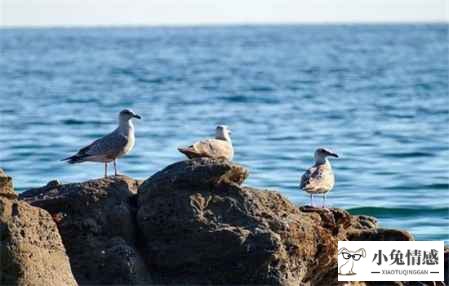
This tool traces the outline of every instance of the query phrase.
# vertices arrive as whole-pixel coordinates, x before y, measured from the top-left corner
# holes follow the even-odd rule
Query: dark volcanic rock
[[[78,184],[62,185],[55,181],[41,188],[30,190],[19,196],[24,200],[49,211],[56,222],[67,250],[74,275],[80,284],[122,284],[126,285],[147,284],[178,284],[301,285],[438,285],[426,282],[411,284],[404,282],[360,282],[342,284],[337,281],[337,244],[339,240],[414,240],[408,232],[378,228],[376,219],[364,215],[355,216],[342,209],[330,208],[296,207],[277,192],[240,186],[249,174],[246,169],[228,161],[199,158],[176,163],[155,174],[142,183],[123,176],[94,180]]]
[[[248,170],[240,166],[225,160],[217,160],[206,158],[200,158],[198,159],[188,160],[175,163],[158,172],[151,177],[151,179],[144,181],[143,186],[139,189],[144,190],[148,190],[154,188],[165,188],[168,190],[172,190],[181,189],[185,187],[194,188],[196,187],[201,188],[205,186],[213,187],[214,186],[221,182],[232,182],[240,185],[247,177],[249,173]],[[146,200],[146,197],[149,192],[143,191],[139,193],[139,200],[141,201]]]
[[[348,234],[347,240],[356,241],[365,241],[363,240],[372,241],[411,241],[415,238],[408,232],[404,230],[389,229],[385,229],[379,228],[380,229],[362,230],[364,231],[356,230]]]
[[[55,223],[49,213],[44,210],[16,200],[14,195],[2,195],[15,193],[12,187],[11,179],[2,172],[0,172],[0,215],[0,285],[77,285],[71,271],[71,267]]]
[[[136,207],[136,193],[139,181],[123,176],[117,176],[104,179],[93,180],[82,183],[62,185],[54,182],[44,187],[27,191],[21,194],[20,198],[49,211],[56,222],[71,262],[73,272],[79,284],[129,284],[148,283],[150,279],[142,259],[137,250],[138,238],[137,225],[135,221]]]
[[[332,234],[332,239],[336,245],[339,240],[361,241],[365,240],[404,241],[414,240],[413,236],[405,230],[399,230],[378,228],[377,221],[375,218],[362,215],[352,215],[343,209],[333,208],[316,208],[308,206],[299,207],[299,210],[306,213],[314,217],[313,221]],[[352,285],[357,286],[396,285],[400,286],[417,285],[434,285],[433,282],[418,282],[424,284],[412,284],[417,282],[355,282],[339,283],[337,273],[337,253],[332,251],[324,250],[326,253],[325,255],[331,259],[332,263],[316,272],[311,281],[311,285]],[[317,263],[320,263],[318,259]]]
[[[317,276],[317,272],[333,267],[336,261],[330,253],[336,253],[337,241],[336,236],[345,234],[345,228],[350,228],[352,217],[346,212],[341,210],[327,211],[313,210],[301,211],[276,192],[258,190],[239,186],[248,173],[244,168],[222,161],[216,161],[209,159],[195,159],[174,164],[146,180],[139,190],[139,200],[138,223],[145,239],[145,256],[148,266],[155,272],[159,283],[267,284],[274,285],[297,285],[301,283],[312,283]]]

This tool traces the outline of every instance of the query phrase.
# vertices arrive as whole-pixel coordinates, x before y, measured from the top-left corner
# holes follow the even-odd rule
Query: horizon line
[[[0,30],[5,29],[76,29],[80,28],[84,29],[95,28],[181,28],[222,27],[262,26],[340,26],[363,25],[370,25],[374,26],[381,25],[448,25],[449,28],[449,19],[444,20],[416,21],[323,21],[293,22],[247,22],[211,23],[178,23],[166,24],[162,23],[156,24],[84,24],[62,25],[63,24],[36,25],[5,25],[0,23]]]

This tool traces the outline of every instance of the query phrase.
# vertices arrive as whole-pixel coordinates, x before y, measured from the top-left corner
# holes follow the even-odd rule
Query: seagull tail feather
[[[179,152],[180,152],[184,154],[190,159],[197,157],[199,157],[198,155],[192,147],[181,147],[177,148]]]
[[[61,160],[62,161],[66,161],[70,164],[80,163],[84,161],[84,156],[74,155],[69,157],[68,157]]]

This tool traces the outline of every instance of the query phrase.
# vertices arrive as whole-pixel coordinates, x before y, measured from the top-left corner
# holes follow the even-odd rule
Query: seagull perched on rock
[[[230,136],[231,132],[227,126],[223,125],[218,125],[216,129],[215,139],[208,139],[197,142],[192,145],[188,147],[178,148],[179,151],[184,154],[190,159],[200,157],[207,157],[217,159],[226,159],[230,161],[233,159],[234,152]]]
[[[332,169],[331,165],[327,157],[330,156],[338,158],[337,154],[330,150],[325,148],[318,148],[314,154],[315,164],[304,173],[301,178],[300,184],[300,188],[306,192],[310,194],[311,204],[313,207],[313,194],[323,194],[323,208],[325,205],[326,193],[332,190],[334,186],[335,182],[335,178]]]
[[[114,166],[115,175],[117,175],[116,161],[118,158],[127,154],[131,151],[135,143],[134,126],[132,122],[132,118],[142,119],[142,118],[130,109],[124,109],[119,114],[118,120],[119,126],[112,132],[86,146],[81,149],[74,155],[62,160],[71,164],[80,163],[88,161],[93,162],[103,162],[105,165],[105,177],[107,177],[107,165],[109,162],[113,162]]]

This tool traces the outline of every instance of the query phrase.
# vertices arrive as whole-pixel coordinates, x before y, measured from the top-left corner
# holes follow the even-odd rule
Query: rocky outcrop
[[[69,256],[73,272],[78,282],[83,285],[100,284],[181,284],[185,285],[198,284],[308,285],[342,285],[337,280],[337,244],[339,240],[413,240],[412,236],[406,231],[379,228],[376,219],[366,216],[354,216],[342,209],[330,208],[296,207],[277,192],[241,186],[249,172],[244,167],[225,161],[204,158],[184,161],[173,164],[141,182],[122,176],[88,181],[83,183],[62,185],[54,181],[44,187],[27,191],[21,195],[21,199],[49,211],[56,222]],[[351,285],[387,285],[383,283],[369,282],[358,282]],[[399,282],[390,285],[416,285]],[[429,282],[418,285],[434,285]]]
[[[195,159],[174,164],[157,173],[144,182],[139,189],[139,207],[137,220],[144,238],[144,255],[148,266],[157,276],[157,283],[257,284],[280,285],[337,285],[336,266],[337,241],[346,239],[361,240],[370,238],[397,239],[409,240],[413,238],[406,232],[378,229],[375,219],[364,216],[352,216],[343,210],[304,207],[299,209],[278,193],[241,186],[248,173],[244,168],[222,161],[215,161],[208,159]]]
[[[124,176],[118,176],[105,179],[92,180],[82,183],[61,185],[54,181],[42,188],[33,189],[21,194],[21,199],[50,212],[56,222],[69,256],[73,272],[77,281],[82,285],[113,284],[147,284],[151,282],[148,272],[142,259],[137,250],[139,241],[137,225],[135,218],[136,212],[136,193],[139,182]]]
[[[16,195],[13,189],[11,179],[0,168],[0,285],[77,285],[72,273],[67,255],[56,226],[51,216],[44,210],[16,200]]]

